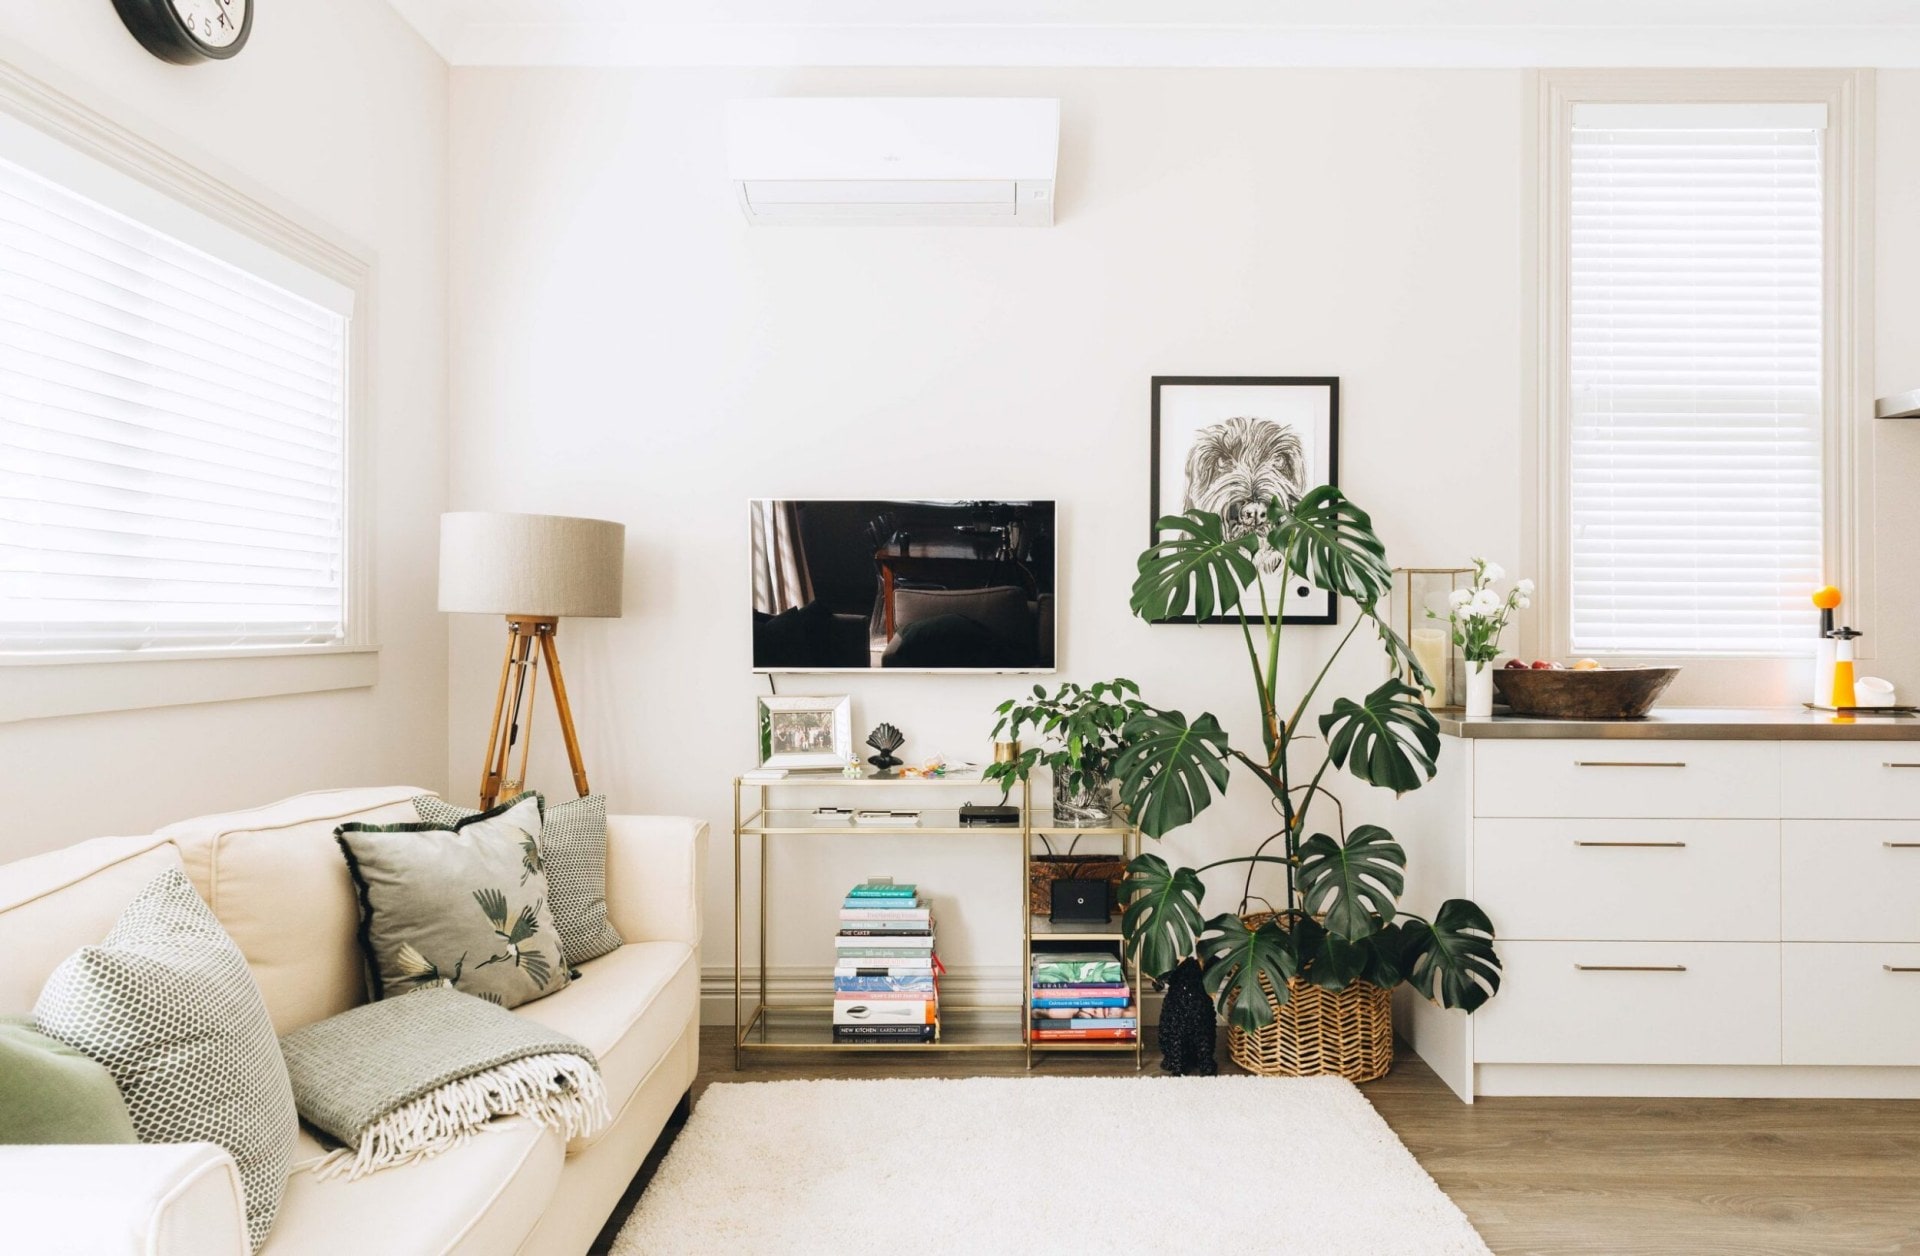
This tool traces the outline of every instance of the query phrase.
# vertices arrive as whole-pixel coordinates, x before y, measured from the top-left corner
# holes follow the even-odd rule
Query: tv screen
[[[754,500],[749,503],[753,665],[755,671],[1052,671],[1055,665],[1055,502],[1043,501]]]

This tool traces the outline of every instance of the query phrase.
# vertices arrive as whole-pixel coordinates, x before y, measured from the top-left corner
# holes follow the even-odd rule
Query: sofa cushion
[[[278,1033],[284,1033],[366,1002],[366,980],[357,937],[359,915],[353,886],[332,830],[343,822],[391,823],[415,819],[410,800],[422,790],[401,786],[336,790],[305,794],[266,806],[183,821],[161,829],[157,836],[174,842],[197,889],[248,960]]]
[[[576,966],[609,953],[624,941],[609,922],[606,896],[608,823],[605,795],[587,795],[553,805],[536,793],[542,825],[538,841],[551,896],[550,904],[567,963]],[[478,812],[426,794],[412,800],[421,821],[448,829]]]
[[[37,1027],[82,1050],[112,1073],[143,1143],[207,1142],[221,1145],[235,1158],[244,1186],[249,1239],[257,1249],[272,1226],[291,1161],[298,1124],[288,1075],[262,999],[242,957],[180,869],[167,869],[137,895],[102,943],[82,948],[55,970],[35,1006]]]
[[[482,1132],[445,1153],[350,1181],[343,1175],[321,1180],[311,1170],[330,1150],[303,1127],[278,1222],[260,1256],[375,1256],[386,1253],[446,1253],[461,1256],[507,1256],[518,1251],[554,1195],[565,1155],[559,1135],[520,1117],[496,1120]]]
[[[121,1144],[138,1142],[125,1102],[111,1074],[101,1065],[74,1048],[35,1029],[29,1019],[0,1017],[0,1144]]]
[[[695,949],[680,941],[630,943],[580,968],[580,976],[565,991],[515,1010],[518,1014],[573,1037],[593,1051],[600,1062],[610,1109],[617,1123],[626,1104],[648,1074],[698,1014],[699,978]],[[591,1145],[600,1135],[576,1139],[568,1145],[570,1153]]]
[[[0,947],[7,959],[0,967],[0,1015],[27,1015],[51,972],[78,948],[101,941],[136,895],[164,870],[181,868],[181,856],[174,846],[159,837],[103,837],[0,866]]]
[[[538,795],[527,794],[507,804],[460,819],[447,829],[421,822],[386,825],[344,824],[335,833],[360,894],[362,943],[376,1000],[443,983],[509,1008],[563,990],[569,979],[538,844],[541,821]]]

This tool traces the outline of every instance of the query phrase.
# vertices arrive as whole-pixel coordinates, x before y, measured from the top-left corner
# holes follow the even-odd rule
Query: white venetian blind
[[[1809,593],[1822,582],[1822,224],[1824,107],[1803,105],[1597,105],[1576,108],[1572,134],[1569,343],[1571,396],[1570,627],[1574,651],[1724,654],[1802,653],[1815,628]]]
[[[325,646],[345,639],[347,311],[282,286],[21,166],[0,160],[0,654],[36,656],[152,650]],[[209,219],[203,238],[220,238]]]

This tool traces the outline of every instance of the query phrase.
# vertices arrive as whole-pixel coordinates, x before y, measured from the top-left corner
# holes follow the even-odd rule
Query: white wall
[[[623,620],[567,622],[560,638],[593,781],[618,809],[690,813],[714,824],[708,966],[731,962],[730,777],[752,762],[751,704],[766,682],[750,675],[743,502],[754,495],[1051,496],[1062,502],[1062,677],[1132,676],[1162,705],[1218,712],[1242,744],[1258,744],[1243,648],[1232,629],[1144,626],[1126,611],[1134,559],[1147,530],[1148,378],[1155,373],[1326,374],[1342,378],[1341,482],[1374,515],[1396,563],[1443,564],[1480,551],[1514,562],[1519,538],[1521,75],[1513,72],[1171,71],[711,72],[455,70],[452,126],[452,503],[617,518],[630,526],[629,612]],[[1050,230],[749,229],[731,205],[724,174],[723,101],[775,93],[1057,94],[1064,102],[1058,226]],[[1008,842],[996,863],[968,843],[867,839],[841,857],[781,846],[775,967],[824,963],[835,893],[866,872],[915,877],[934,888],[948,963],[1003,975],[1017,959],[1019,874]],[[853,692],[859,736],[883,718],[907,731],[907,756],[983,756],[994,704],[1022,687],[1014,678],[782,677],[780,692]],[[500,624],[466,619],[453,625],[450,749],[455,795],[472,792],[498,660]],[[1174,857],[1238,851],[1276,826],[1247,779],[1227,805],[1168,842]],[[532,783],[564,796],[568,781],[544,723]],[[1297,673],[1333,643],[1333,629],[1299,629],[1288,658]],[[1372,686],[1379,668],[1362,652],[1345,690]]]
[[[304,789],[402,780],[434,788],[444,783],[446,730],[445,623],[433,607],[437,517],[444,504],[447,69],[382,0],[280,0],[260,8],[250,45],[234,61],[182,69],[148,55],[123,28],[110,2],[89,2],[0,5],[0,55],[59,78],[93,107],[134,125],[170,132],[190,159],[203,156],[377,253],[370,362],[379,639],[383,645],[379,685],[367,690],[34,721],[0,726],[0,776],[9,798],[9,823],[0,828],[0,860],[108,832],[141,832],[186,815],[264,802]]]

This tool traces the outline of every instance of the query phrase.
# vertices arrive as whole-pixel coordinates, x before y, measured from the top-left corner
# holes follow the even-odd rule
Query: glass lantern
[[[1436,688],[1424,696],[1430,708],[1457,707],[1463,705],[1465,696],[1464,666],[1447,621],[1450,595],[1457,589],[1470,587],[1473,568],[1407,568],[1395,568],[1391,622],[1407,643]],[[1411,669],[1403,669],[1402,680],[1412,685]],[[1438,618],[1428,617],[1429,610]]]

